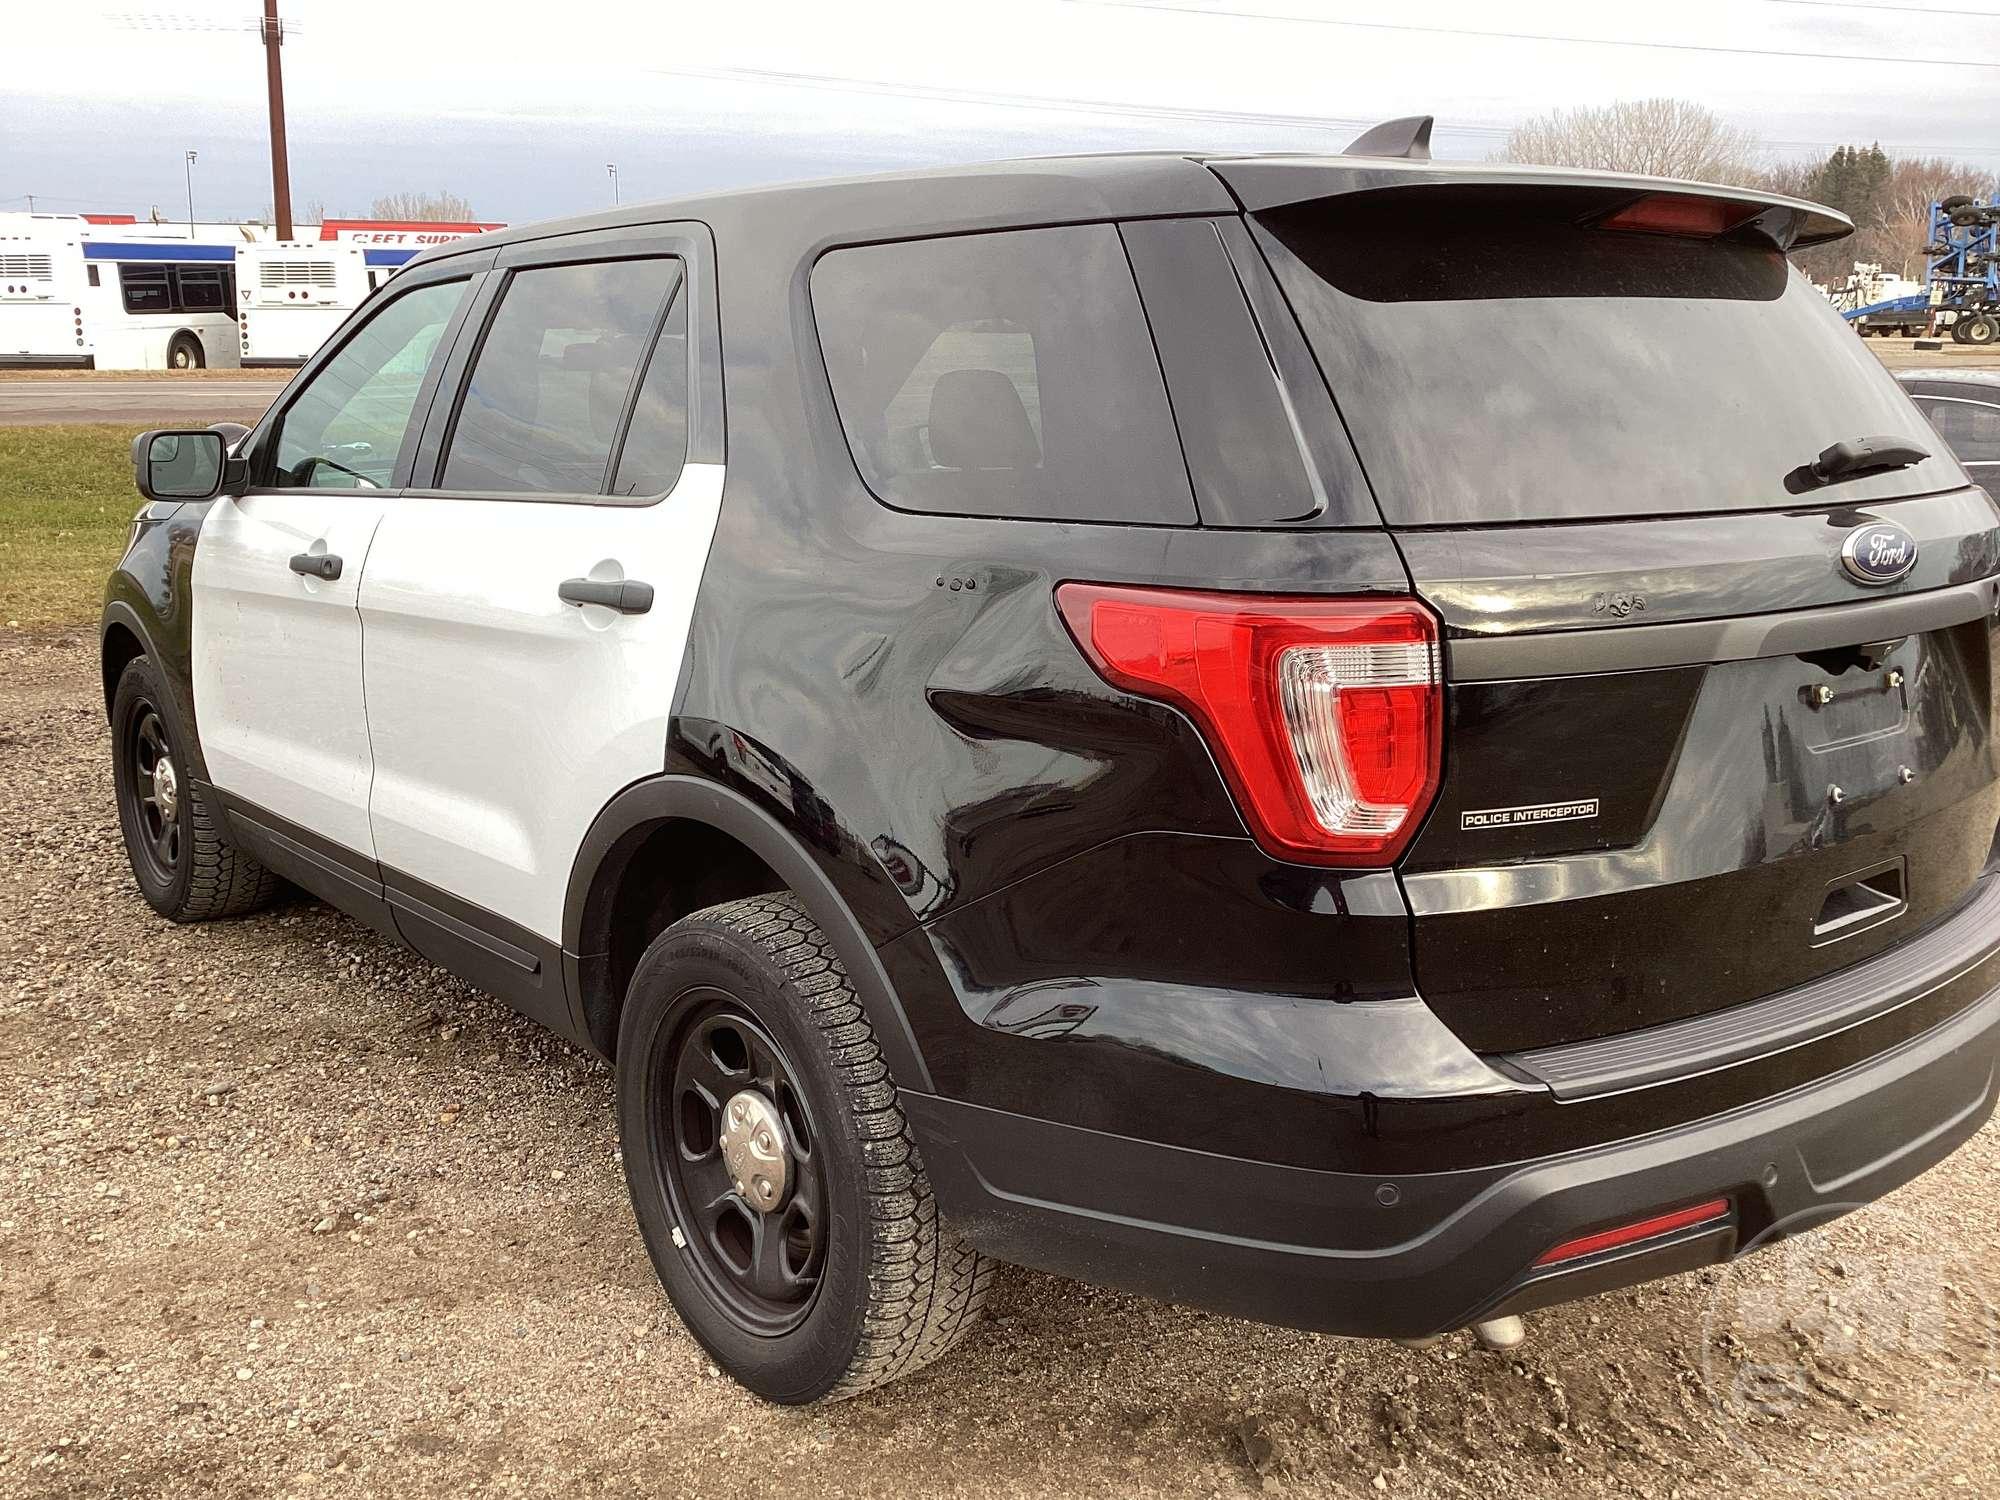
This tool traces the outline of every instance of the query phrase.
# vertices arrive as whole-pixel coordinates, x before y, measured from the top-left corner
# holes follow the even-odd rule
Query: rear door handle
[[[300,553],[290,557],[289,566],[294,573],[327,581],[334,581],[341,577],[343,565],[341,557],[331,554]]]
[[[637,580],[601,581],[584,578],[572,578],[559,585],[558,596],[563,602],[574,605],[599,605],[626,614],[643,614],[651,610],[656,592],[651,585]]]

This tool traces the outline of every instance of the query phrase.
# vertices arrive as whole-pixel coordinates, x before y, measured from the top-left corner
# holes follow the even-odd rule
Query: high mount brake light
[[[1374,867],[1392,864],[1414,835],[1439,788],[1442,736],[1442,691],[1436,622],[1416,600],[1245,595],[1071,582],[1057,587],[1058,608],[1085,655],[1106,680],[1129,693],[1174,705],[1194,720],[1215,755],[1250,830],[1267,853],[1289,861],[1327,866]]]
[[[1639,198],[1597,221],[1596,227],[1611,230],[1700,237],[1717,237],[1757,216],[1761,210],[1757,206],[1727,199],[1654,193]]]

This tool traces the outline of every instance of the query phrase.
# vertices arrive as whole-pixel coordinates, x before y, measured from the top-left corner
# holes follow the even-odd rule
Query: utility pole
[[[606,168],[610,181],[613,194],[614,207],[619,205],[618,169],[615,163],[607,163]]]
[[[278,15],[277,0],[264,0],[261,32],[266,54],[273,197],[277,239],[290,240],[293,235],[283,97],[281,54],[283,31]]]
[[[188,149],[185,153],[185,169],[187,188],[189,239],[196,239],[194,205],[192,191],[192,167],[197,158],[197,151]]]

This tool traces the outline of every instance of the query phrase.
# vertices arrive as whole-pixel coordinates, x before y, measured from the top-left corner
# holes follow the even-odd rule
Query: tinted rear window
[[[891,505],[919,512],[1070,520],[1194,524],[1195,507],[1162,377],[1129,265],[1115,227],[1093,224],[839,249],[824,256],[812,272],[812,303],[836,404],[854,458],[871,491]]]
[[[1833,442],[1883,434],[1937,443],[1870,351],[1769,242],[1700,239],[1593,229],[1583,221],[1611,206],[1600,190],[1427,186],[1287,207],[1256,216],[1256,232],[1317,353],[1388,521],[1406,526],[1726,511],[1816,503],[1797,488],[1796,471]],[[1813,492],[1830,503],[1941,490],[1964,482],[1947,458]]]

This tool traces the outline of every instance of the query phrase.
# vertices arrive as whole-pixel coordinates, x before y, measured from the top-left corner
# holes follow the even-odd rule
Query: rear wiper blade
[[[1927,448],[1906,438],[1878,436],[1840,442],[1826,448],[1808,468],[1811,479],[1820,484],[1828,484],[1864,473],[1905,468],[1921,462],[1932,456]]]

